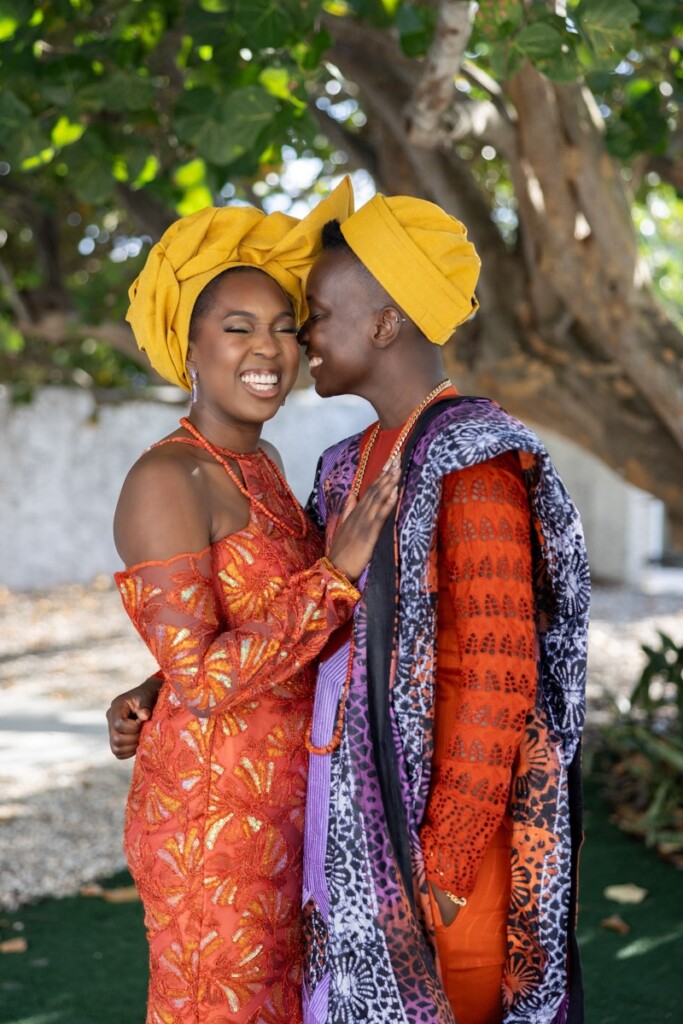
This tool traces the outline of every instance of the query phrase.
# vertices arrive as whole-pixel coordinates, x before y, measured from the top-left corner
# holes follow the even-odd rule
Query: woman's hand
[[[455,920],[461,907],[453,902],[444,891],[434,883],[430,882],[432,894],[438,907],[441,918],[441,922],[445,927],[449,927]]]
[[[157,700],[162,680],[159,676],[152,676],[139,686],[115,697],[106,713],[108,724],[110,748],[117,759],[128,759],[136,754],[141,729],[144,722],[150,719]]]
[[[353,494],[348,498],[342,517],[334,535],[328,554],[329,561],[351,581],[356,581],[369,561],[382,528],[397,500],[400,474],[400,464],[398,460],[392,460],[359,500]]]

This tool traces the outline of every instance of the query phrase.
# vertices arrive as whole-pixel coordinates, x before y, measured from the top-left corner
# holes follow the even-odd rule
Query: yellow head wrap
[[[450,338],[457,326],[469,318],[479,308],[474,291],[479,276],[480,260],[473,245],[467,240],[466,229],[461,223],[431,202],[406,196],[387,197],[377,194],[340,226],[342,234],[357,257],[430,341],[442,345]]]
[[[274,279],[292,299],[295,317],[300,321],[304,307],[304,283],[311,265],[320,250],[322,226],[330,219],[344,220],[353,211],[353,195],[350,180],[347,176],[336,189],[301,220],[279,212],[268,215],[253,207],[207,208],[176,221],[151,250],[143,269],[129,290],[130,305],[126,318],[131,325],[139,348],[146,352],[152,366],[164,378],[188,390],[190,386],[185,366],[192,310],[201,291],[216,275],[229,268],[243,266],[261,269]]]

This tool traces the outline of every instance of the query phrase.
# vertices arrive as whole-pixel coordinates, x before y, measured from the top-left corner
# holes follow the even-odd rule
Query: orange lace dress
[[[125,844],[129,865],[143,901],[150,949],[150,977],[147,1024],[290,1024],[301,1020],[300,991],[302,954],[300,928],[302,837],[307,767],[304,737],[310,716],[314,675],[311,663],[335,628],[349,618],[360,594],[321,554],[321,540],[306,519],[302,537],[301,511],[274,464],[261,451],[239,461],[249,497],[260,499],[281,521],[273,522],[252,502],[249,526],[196,554],[180,554],[167,562],[143,563],[115,575],[127,613],[159,663],[164,680],[152,720],[143,726],[126,813]]]

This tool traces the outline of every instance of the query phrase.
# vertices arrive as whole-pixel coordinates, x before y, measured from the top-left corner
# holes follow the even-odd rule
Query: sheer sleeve
[[[528,499],[517,455],[511,453],[445,477],[438,538],[440,586],[439,605],[440,634],[433,781],[421,836],[428,878],[442,888],[465,897],[471,893],[484,852],[501,823],[508,804],[512,768],[528,712],[533,706],[536,689],[536,641],[534,620]]]
[[[200,718],[223,712],[283,683],[317,656],[331,633],[349,618],[361,594],[325,557],[293,576],[277,591],[263,610],[263,618],[244,622],[232,630],[220,625],[220,607],[211,576],[211,548],[197,554],[183,554],[167,562],[145,563],[114,575],[127,613],[183,704]]]

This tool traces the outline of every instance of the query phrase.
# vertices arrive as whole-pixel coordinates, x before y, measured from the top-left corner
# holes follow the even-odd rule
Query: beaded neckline
[[[180,425],[190,434],[191,438],[172,437],[161,443],[183,443],[202,448],[218,462],[242,495],[247,498],[251,507],[257,509],[283,532],[299,540],[306,535],[308,528],[306,515],[279,468],[262,448],[250,453],[238,453],[219,448],[212,443],[184,416],[180,421]],[[258,498],[249,491],[227,460],[232,459],[237,461],[256,456],[262,457],[277,477],[289,499],[298,521],[298,529],[292,526],[271,510]]]

